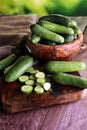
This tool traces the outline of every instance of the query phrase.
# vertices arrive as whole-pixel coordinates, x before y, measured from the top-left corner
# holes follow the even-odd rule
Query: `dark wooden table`
[[[29,111],[11,114],[5,113],[2,109],[1,107],[0,112],[0,130],[87,130],[87,99],[82,99],[84,100],[79,100],[75,102],[59,105],[53,106],[51,107],[41,108],[38,110]],[[38,16],[36,15],[21,15],[9,16],[0,15],[0,59],[4,58],[5,57],[10,54],[11,54],[12,50],[19,42],[23,36],[28,34],[30,31],[29,26],[31,25],[29,24],[35,23],[38,18]],[[74,17],[82,31],[84,35],[84,44],[85,46],[81,49],[77,55],[73,60],[77,60],[84,61],[87,65],[87,59],[86,61],[87,55],[87,46],[86,48],[87,42],[87,17]],[[87,72],[86,74],[87,68],[86,70],[81,72],[81,76],[86,77],[87,77]]]

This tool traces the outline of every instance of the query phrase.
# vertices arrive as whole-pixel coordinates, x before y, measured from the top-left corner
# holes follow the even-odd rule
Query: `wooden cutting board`
[[[1,95],[2,103],[4,111],[11,113],[23,111],[28,110],[38,109],[42,107],[52,106],[54,105],[76,101],[76,100],[86,98],[87,89],[83,89],[72,87],[74,86],[69,86],[55,85],[55,86],[57,89],[59,93],[59,97],[58,95],[57,97],[53,95],[51,91],[44,92],[43,94],[35,94],[33,91],[33,93],[28,95],[24,94],[20,91],[20,89],[21,83],[20,85],[19,81],[8,83],[7,84],[4,80],[4,76],[3,73],[0,77],[2,77],[0,82],[1,90]],[[79,73],[74,74],[76,75]]]

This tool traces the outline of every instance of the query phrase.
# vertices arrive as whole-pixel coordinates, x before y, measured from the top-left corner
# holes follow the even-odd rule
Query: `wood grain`
[[[87,128],[87,99],[83,99],[85,100],[81,100],[71,103],[64,104],[51,107],[43,108],[42,109],[25,112],[23,112],[12,114],[4,113],[2,109],[0,109],[0,130],[10,130],[8,129],[17,130],[49,130],[47,129],[54,130],[86,130]],[[8,37],[4,30],[3,29],[3,34],[0,33],[0,46],[7,45],[7,46],[10,45],[14,46],[14,45],[18,44],[18,43],[23,35],[21,32],[15,36],[15,34],[11,34],[15,37],[14,40],[10,38],[10,34]],[[87,31],[86,27],[87,23],[87,17],[77,17],[73,18],[78,22],[78,24],[81,28],[82,32],[84,32],[84,45],[86,45],[87,43],[86,37]],[[87,56],[86,51],[87,53],[87,48],[86,46],[81,49],[77,55],[73,60],[78,60],[85,61],[86,65],[87,63]],[[31,15],[13,16],[6,16],[2,15],[0,18],[0,20],[2,19],[9,19],[15,21],[15,17],[21,17],[21,20],[24,20],[25,22],[24,24],[26,25],[26,21],[30,19],[31,19]],[[80,72],[81,76],[83,76],[87,77],[87,68],[84,72]],[[6,20],[7,25],[9,24],[8,21],[9,20]],[[6,40],[9,36],[10,41]],[[18,24],[20,25],[20,20],[18,20]],[[4,25],[2,21],[2,26],[6,25],[5,24]],[[3,55],[6,53],[4,50]],[[35,17],[32,18],[35,20]],[[15,25],[11,25],[14,26],[15,29]],[[7,54],[5,56],[9,54],[7,52]],[[1,54],[0,56],[3,57]],[[8,50],[8,49],[9,48],[5,49]],[[5,38],[5,43],[4,41]],[[80,57],[79,55],[80,53]]]

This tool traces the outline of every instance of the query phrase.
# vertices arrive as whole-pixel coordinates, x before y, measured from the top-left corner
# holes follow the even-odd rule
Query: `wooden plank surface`
[[[87,128],[87,99],[83,100],[80,100],[76,102],[60,105],[55,106],[53,107],[43,108],[43,109],[26,112],[23,112],[10,115],[6,113],[3,112],[1,108],[0,111],[0,130],[10,130],[8,129],[17,130],[49,130],[47,129],[54,130],[86,130]],[[5,19],[6,21],[5,23],[1,22],[0,23],[2,26],[0,29],[2,33],[2,35],[0,32],[0,49],[2,50],[3,45],[5,45],[5,48],[3,48],[3,54],[4,56],[8,55],[8,51],[10,55],[13,45],[16,45],[21,38],[25,33],[26,27],[22,29],[24,29],[24,31],[20,29],[20,33],[16,35],[16,31],[13,35],[14,36],[10,38],[10,36],[9,34],[3,30],[3,32],[2,29],[6,22],[8,27],[8,19],[15,21],[13,20],[15,20],[15,16],[1,16],[0,19]],[[87,32],[86,30],[87,21],[87,17],[83,18],[84,17],[76,18],[74,19],[77,20],[78,23],[84,33],[84,43],[87,44],[87,40],[86,36]],[[77,56],[79,57],[74,59],[77,60],[79,59],[82,60],[86,62],[87,65],[87,61],[85,61],[85,60],[87,56],[87,55],[83,53],[86,52],[86,45],[83,50],[80,50],[79,54],[82,54]],[[31,16],[29,15],[22,15],[21,21],[22,20],[24,20],[26,26],[26,21],[29,19],[27,18],[31,19]],[[81,73],[81,75],[87,77],[87,72],[85,76],[85,72],[83,73]],[[16,25],[11,25],[15,28]],[[20,20],[16,19],[18,20],[18,23],[20,23]],[[28,32],[26,30],[26,35]],[[0,50],[0,55],[2,54]],[[20,17],[21,16],[16,16],[16,17]],[[32,15],[33,19],[35,16],[33,17]],[[9,32],[10,33],[10,29]],[[9,40],[8,39],[9,36]],[[5,50],[6,48],[6,52]],[[2,55],[1,57],[3,57]],[[9,45],[11,46],[8,46]],[[5,55],[4,54],[5,52]]]

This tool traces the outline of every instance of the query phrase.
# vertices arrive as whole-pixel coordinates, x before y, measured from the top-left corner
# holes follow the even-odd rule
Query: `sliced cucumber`
[[[25,94],[29,94],[32,93],[33,89],[33,87],[28,85],[24,85],[21,87],[21,91]]]
[[[46,81],[45,78],[37,78],[36,82],[37,84],[42,86]]]
[[[36,79],[34,74],[31,74],[29,77],[29,79],[34,80]]]
[[[49,82],[45,82],[43,85],[44,90],[48,91],[51,87],[51,83]]]
[[[27,68],[29,69],[25,72],[29,72],[35,69],[33,67],[29,67],[31,68]]]
[[[19,77],[19,81],[22,82],[27,82],[25,81],[29,80],[29,76],[25,75],[23,75]]]
[[[36,73],[35,76],[37,78],[45,78],[45,73],[40,71],[41,72]]]
[[[34,89],[35,93],[40,94],[41,94],[45,91],[44,90],[41,86],[36,86]]]
[[[34,80],[28,80],[24,83],[27,85],[29,85],[33,86],[34,84]]]
[[[38,70],[34,69],[30,71],[30,74],[35,74],[40,71]]]

